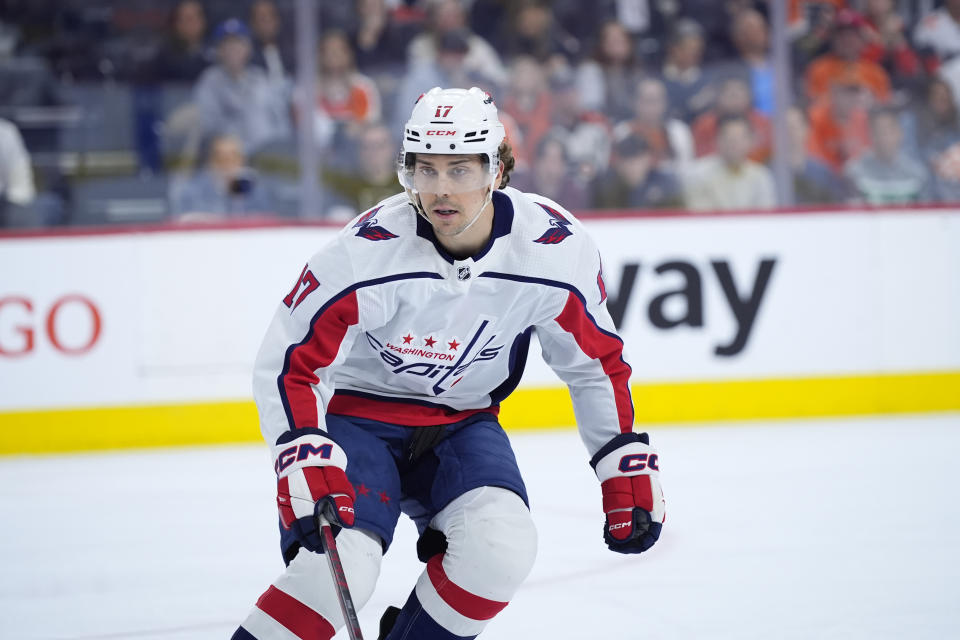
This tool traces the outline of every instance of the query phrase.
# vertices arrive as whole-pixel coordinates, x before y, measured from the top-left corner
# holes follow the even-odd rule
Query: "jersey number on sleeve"
[[[319,287],[319,282],[308,268],[306,264],[293,288],[282,302],[292,311],[311,293]],[[296,296],[299,291],[300,295]]]

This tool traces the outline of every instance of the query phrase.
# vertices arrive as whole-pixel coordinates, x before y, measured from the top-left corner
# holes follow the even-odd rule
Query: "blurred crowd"
[[[40,226],[301,215],[299,143],[313,143],[318,151],[316,218],[344,219],[399,191],[394,168],[402,125],[418,95],[434,86],[480,86],[495,97],[518,162],[511,185],[551,197],[573,211],[611,209],[739,210],[773,208],[780,202],[773,175],[775,95],[769,2],[745,0],[354,0],[319,3],[314,98],[297,85],[295,0],[0,0],[0,226]],[[783,106],[787,158],[796,206],[960,202],[960,0],[787,0],[792,104]]]

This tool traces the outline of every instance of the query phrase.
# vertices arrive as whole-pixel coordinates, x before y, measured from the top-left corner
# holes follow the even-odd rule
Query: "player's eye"
[[[431,176],[431,177],[436,175],[436,171],[434,168],[426,166],[422,166],[418,168],[418,174],[425,176]]]

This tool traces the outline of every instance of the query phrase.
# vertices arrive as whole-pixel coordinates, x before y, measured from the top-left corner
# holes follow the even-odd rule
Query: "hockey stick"
[[[344,571],[331,526],[323,516],[317,516],[318,526],[320,527],[322,547],[327,558],[341,610],[343,615],[350,640],[363,640],[362,634],[355,606],[351,597]]]

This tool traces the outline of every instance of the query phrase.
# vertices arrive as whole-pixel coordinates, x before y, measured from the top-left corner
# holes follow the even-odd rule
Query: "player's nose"
[[[449,196],[452,192],[451,188],[452,182],[450,177],[443,175],[439,175],[437,182],[437,194],[441,196]]]

